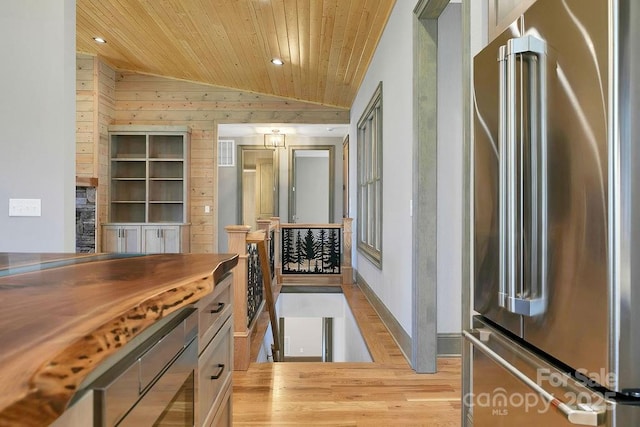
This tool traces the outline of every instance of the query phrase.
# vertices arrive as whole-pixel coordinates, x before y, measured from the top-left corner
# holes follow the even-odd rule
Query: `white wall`
[[[412,235],[410,205],[412,187],[413,77],[413,9],[415,2],[396,2],[396,4],[369,69],[352,107],[350,135],[352,150],[350,188],[357,189],[356,173],[357,123],[380,80],[383,84],[383,267],[380,271],[357,251],[354,240],[354,257],[357,270],[409,335],[412,336],[411,249]],[[461,6],[459,2],[448,6],[439,19],[438,88],[438,203],[437,324],[437,333],[459,333],[461,329],[461,294],[463,157],[462,112],[462,68]],[[355,215],[357,201],[354,189],[350,209]]]
[[[0,251],[75,251],[75,0],[13,0],[3,2],[0,17],[0,54],[3,64],[0,68],[0,193]],[[41,199],[42,216],[38,217],[8,217],[9,198]]]
[[[322,337],[317,335],[322,330],[321,318],[333,318],[333,362],[371,362],[372,360],[365,342],[359,331],[356,321],[342,293],[281,293],[276,303],[276,311],[279,318],[286,318],[285,336],[289,336],[290,356],[317,356],[322,354],[317,348],[313,348],[313,344],[322,343]],[[309,324],[313,318],[320,322],[314,326]],[[299,350],[302,345],[304,351],[301,355]],[[316,328],[312,333],[309,328]],[[305,342],[311,338],[310,344]]]
[[[412,197],[413,85],[412,81],[413,67],[413,8],[417,2],[403,0],[396,3],[372,61],[351,109],[350,142],[350,183],[351,195],[350,211],[354,217],[357,211],[357,136],[356,125],[380,81],[383,81],[383,172],[383,204],[382,271],[357,252],[357,243],[353,242],[355,268],[408,334],[412,335],[412,282],[412,232],[410,210],[410,201]],[[356,238],[357,218],[353,227]]]

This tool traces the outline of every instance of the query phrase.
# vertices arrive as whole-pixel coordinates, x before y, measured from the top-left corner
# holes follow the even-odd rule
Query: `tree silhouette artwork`
[[[316,255],[314,238],[312,230],[308,229],[305,235],[303,253],[304,255],[304,259],[308,261],[308,265],[307,272],[311,271],[311,261],[316,259]]]
[[[301,232],[299,229],[296,234],[296,255],[297,271],[300,272],[302,271],[302,263],[304,260],[303,248],[301,236]]]
[[[327,229],[320,229],[318,235],[315,246],[316,254],[316,259],[320,261],[319,266],[317,263],[316,272],[324,272],[328,256],[327,235]]]
[[[296,254],[294,245],[293,234],[293,229],[286,228],[282,230],[282,270],[286,272],[286,271],[290,271],[290,264],[296,264]]]
[[[282,232],[282,274],[340,274],[341,254],[340,229],[332,228],[284,228]]]
[[[326,267],[334,272],[340,272],[341,258],[340,250],[341,248],[340,235],[337,229],[332,229],[330,232],[327,246],[328,252],[326,260]]]

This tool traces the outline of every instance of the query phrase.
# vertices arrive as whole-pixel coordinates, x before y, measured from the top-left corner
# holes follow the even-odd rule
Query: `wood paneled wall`
[[[76,54],[76,177],[81,178],[98,178],[96,225],[96,248],[100,248],[101,237],[99,224],[107,221],[108,207],[108,125],[114,121],[115,101],[115,70],[92,55]]]
[[[98,220],[100,224],[107,221],[107,192],[105,187],[108,183],[108,155],[107,124],[165,125],[188,125],[192,130],[190,175],[191,251],[197,253],[214,252],[217,248],[217,125],[221,123],[316,123],[339,124],[349,123],[349,110],[341,109],[224,88],[215,87],[160,77],[120,71],[115,72],[114,87],[108,84],[111,67],[96,59],[93,66],[98,68],[99,84],[89,89],[88,71],[84,69],[90,61],[79,55],[78,86],[88,93],[97,87],[98,110],[100,124],[98,137],[100,142],[96,161],[100,183],[99,194],[100,203]],[[86,149],[87,135],[79,130],[85,128],[84,121],[78,121],[78,150]],[[87,112],[78,110],[78,116],[87,119]],[[211,213],[205,213],[205,206],[211,206]],[[76,166],[86,168],[86,157],[85,162]],[[80,71],[81,63],[87,62]],[[81,108],[85,109],[89,106],[83,104]],[[218,248],[223,252],[227,248]]]
[[[97,177],[94,167],[95,148],[94,145],[94,124],[95,120],[94,113],[95,109],[94,100],[96,97],[94,77],[94,72],[95,66],[93,57],[86,55],[77,55],[76,60],[76,176],[84,178],[93,178]]]

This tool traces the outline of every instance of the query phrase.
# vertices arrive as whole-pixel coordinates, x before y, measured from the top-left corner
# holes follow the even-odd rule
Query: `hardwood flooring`
[[[252,363],[247,372],[235,371],[233,393],[233,426],[303,426],[308,425],[341,426],[459,426],[461,422],[461,366],[459,358],[442,358],[438,360],[438,372],[434,374],[417,374],[411,369],[402,353],[374,310],[356,285],[343,285],[343,291],[368,346],[374,362],[370,363]]]

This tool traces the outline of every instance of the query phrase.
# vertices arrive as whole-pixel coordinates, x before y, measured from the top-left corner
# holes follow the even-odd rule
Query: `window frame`
[[[382,270],[382,231],[383,223],[382,212],[383,190],[383,163],[382,159],[383,149],[383,123],[382,82],[380,82],[357,124],[357,212],[358,216],[357,235],[357,249],[376,266]]]

